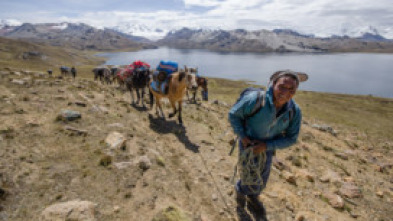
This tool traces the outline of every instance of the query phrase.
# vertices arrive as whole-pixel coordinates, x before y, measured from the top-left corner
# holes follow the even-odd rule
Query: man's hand
[[[267,150],[266,143],[262,142],[259,142],[258,144],[253,147],[253,153],[256,154],[254,155],[259,154],[266,151]]]
[[[248,137],[245,137],[241,140],[243,148],[247,148],[250,144],[251,145],[252,142],[251,141]]]
[[[267,147],[266,148],[266,143],[255,140],[251,140],[247,137],[244,137],[241,141],[244,149],[251,145],[253,149],[253,153],[256,154],[258,154],[262,152],[266,151]]]

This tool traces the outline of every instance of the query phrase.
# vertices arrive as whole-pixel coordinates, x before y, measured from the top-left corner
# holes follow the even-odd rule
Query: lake
[[[170,60],[178,62],[180,66],[197,67],[200,75],[210,77],[217,77],[238,80],[245,80],[254,81],[259,84],[266,85],[271,74],[277,70],[288,69],[305,72],[309,74],[309,80],[301,84],[300,90],[352,94],[371,95],[381,97],[393,98],[393,54],[355,53],[313,54],[306,54],[290,53],[286,54],[264,53],[232,53],[212,52],[207,50],[185,49],[157,48],[159,49],[150,49],[133,52],[102,53],[98,55],[108,58],[105,65],[120,65],[129,64],[136,60],[141,60],[147,62],[155,69],[160,60]]]

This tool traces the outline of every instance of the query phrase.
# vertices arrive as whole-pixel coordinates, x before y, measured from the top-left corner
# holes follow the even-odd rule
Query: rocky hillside
[[[46,70],[50,69],[57,70],[61,65],[72,66],[77,66],[80,68],[87,65],[94,66],[98,65],[103,62],[103,58],[92,56],[89,52],[76,50],[71,48],[61,48],[52,46],[45,44],[31,43],[31,42],[0,37],[0,67],[17,67],[22,66],[25,68],[39,70]]]
[[[251,31],[240,29],[228,31],[222,30],[193,30],[186,28],[180,30],[171,32],[163,39],[157,42],[161,45],[165,45],[176,48],[208,49],[218,51],[265,52],[354,52],[393,52],[393,42],[385,39],[383,37],[369,34],[360,38],[339,37],[325,38],[319,38],[309,35],[302,35],[296,32],[289,30],[279,30],[269,31],[265,30]]]
[[[202,221],[239,220],[235,211],[234,190],[230,180],[237,155],[227,156],[234,136],[227,122],[228,102],[217,98],[229,91],[239,90],[247,84],[219,79],[209,79],[211,102],[195,104],[185,103],[183,111],[184,128],[173,119],[161,119],[139,105],[130,106],[130,96],[113,85],[102,85],[89,79],[73,79],[52,77],[40,72],[6,68],[0,71],[0,154],[2,158],[0,165],[0,220],[12,220],[16,221],[35,220],[196,220]],[[362,131],[339,129],[316,122],[309,116],[305,116],[299,141],[295,146],[278,152],[270,180],[261,198],[265,203],[270,221],[294,220],[391,220],[392,209],[392,140],[374,144],[369,136],[365,138]],[[167,104],[164,109],[168,114],[169,108]],[[233,95],[232,102],[238,97]]]
[[[55,46],[67,47],[84,50],[112,50],[127,49],[131,50],[133,49],[148,48],[153,46],[141,42],[148,42],[148,40],[143,38],[128,35],[109,29],[97,29],[85,24],[61,23],[49,23],[35,24],[25,23],[19,26],[4,26],[0,31],[0,36],[17,39],[22,39],[39,43],[46,43]]]

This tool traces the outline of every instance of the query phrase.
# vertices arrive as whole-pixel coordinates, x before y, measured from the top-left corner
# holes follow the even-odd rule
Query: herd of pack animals
[[[149,92],[150,104],[150,109],[152,109],[155,100],[156,106],[156,114],[160,117],[165,118],[165,117],[160,100],[163,98],[167,98],[171,105],[173,112],[169,114],[169,118],[174,117],[177,113],[179,124],[182,124],[182,104],[184,96],[187,95],[188,102],[196,102],[196,95],[199,87],[200,89],[201,87],[202,99],[208,101],[208,96],[207,79],[197,75],[198,71],[198,68],[189,68],[185,65],[183,70],[181,68],[175,72],[170,74],[165,80],[167,83],[168,87],[166,92],[156,91],[151,86],[151,82],[158,80],[156,76],[152,74],[157,70],[149,69],[151,68],[141,70],[139,69],[132,69],[127,66],[123,67],[98,67],[93,69],[94,77],[95,81],[99,80],[103,84],[107,84],[109,85],[117,83],[120,89],[125,89],[129,91],[132,99],[130,104],[141,104],[145,108],[144,96],[147,88]],[[63,66],[60,68],[61,76],[66,76],[71,72]],[[133,90],[135,89],[137,100],[135,101]],[[192,93],[191,97],[188,93]]]

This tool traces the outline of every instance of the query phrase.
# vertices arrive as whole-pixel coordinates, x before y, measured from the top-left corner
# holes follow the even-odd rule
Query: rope
[[[213,175],[209,169],[206,163],[206,161],[201,152],[198,152],[201,159],[206,170],[212,179],[214,184],[214,185],[218,191],[219,194],[226,208],[226,211],[232,215],[232,216],[234,215],[229,206],[226,200],[225,199],[224,195],[221,190],[218,186],[215,180]]]
[[[242,184],[243,185],[247,185],[250,190],[253,194],[259,194],[259,189],[258,187],[263,185],[262,172],[265,166],[267,157],[266,156],[266,151],[259,154],[254,154],[252,146],[240,152],[239,153],[238,161],[234,168],[234,173],[231,181],[234,185],[235,178],[239,167],[239,174]],[[257,188],[253,188],[254,185]]]

